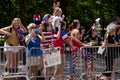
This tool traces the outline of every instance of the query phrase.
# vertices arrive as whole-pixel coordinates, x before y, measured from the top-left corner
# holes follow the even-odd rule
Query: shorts
[[[27,67],[28,66],[36,66],[42,64],[42,57],[38,56],[30,56],[26,58]],[[41,63],[40,64],[40,62],[41,62]]]
[[[4,45],[4,52],[11,51],[15,53],[19,52],[20,48],[16,47],[10,45],[5,42]]]

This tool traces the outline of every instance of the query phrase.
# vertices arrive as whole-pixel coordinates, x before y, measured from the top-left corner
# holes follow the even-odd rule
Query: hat
[[[46,16],[45,14],[42,21],[47,22],[49,20],[50,16],[50,14],[46,14]]]
[[[35,23],[30,23],[27,27],[27,29],[33,28],[37,26],[36,25]]]
[[[36,13],[35,15],[34,13],[33,23],[34,23],[39,25],[40,24],[40,20],[41,20],[40,14]]]

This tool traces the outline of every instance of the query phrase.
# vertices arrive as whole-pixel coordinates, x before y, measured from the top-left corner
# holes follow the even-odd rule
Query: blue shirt
[[[38,36],[36,34],[36,39],[31,39],[29,43],[29,44],[26,45],[27,51],[27,56],[42,56],[43,53],[41,49],[40,48],[40,40]],[[27,35],[26,38],[30,36],[28,35]]]

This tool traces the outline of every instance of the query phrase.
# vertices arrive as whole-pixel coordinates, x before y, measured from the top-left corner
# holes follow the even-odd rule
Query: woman
[[[57,39],[53,41],[52,45],[55,47],[60,47],[61,60],[61,64],[55,67],[55,74],[54,72],[55,76],[55,80],[58,80],[58,78],[61,78],[64,70],[65,60],[65,51],[64,47],[65,49],[64,44],[65,42],[71,47],[74,49],[74,48],[70,40],[70,39],[67,34],[65,30],[66,28],[66,22],[62,21],[60,22],[61,24],[59,28],[59,32],[58,30],[57,35],[58,38]],[[58,77],[58,75],[59,75],[59,76]]]
[[[23,41],[24,41],[24,35],[22,34],[27,32],[26,28],[22,25],[20,18],[14,18],[10,26],[0,29],[0,33],[3,34],[7,35],[5,43],[4,42],[4,47],[7,47],[5,48],[4,49],[6,57],[6,61],[5,66],[6,71],[13,72],[17,72],[18,65],[19,55],[18,56],[19,48],[17,47],[12,47],[15,46],[19,46],[20,42]]]
[[[43,34],[45,38],[45,41],[41,42],[41,47],[43,49],[43,52],[44,54],[43,54],[45,56],[50,51],[49,49],[52,42],[53,42],[54,39],[54,36],[53,33],[51,32],[51,26],[49,22],[44,22],[44,23],[42,23],[42,28],[43,28]],[[54,68],[54,67],[48,67],[46,68],[46,71],[45,73],[47,76],[50,76],[50,69]],[[46,78],[46,80],[49,80],[49,77]],[[44,50],[44,49],[47,49],[47,50]],[[48,50],[48,51],[47,50]],[[47,52],[47,53],[46,52]]]
[[[91,46],[95,46],[102,45],[102,40],[100,36],[98,36],[98,32],[96,26],[92,26],[87,36],[83,38],[85,39],[82,41],[86,44],[90,45]],[[93,52],[95,52],[95,49],[89,48],[85,48],[86,53],[85,54],[85,69],[87,73],[93,73],[94,67],[94,56]],[[90,74],[91,76],[91,80],[93,80],[94,79],[92,74]]]
[[[71,60],[73,61],[69,61],[73,63],[70,63],[70,70],[71,68],[70,72],[75,74],[76,72],[76,68],[78,61],[78,52],[81,46],[84,45],[79,39],[80,34],[79,30],[80,26],[80,24],[79,20],[73,20],[72,24],[71,25],[71,33],[70,34],[72,43],[74,47],[75,47],[77,48],[73,50],[72,48],[72,59]],[[76,80],[76,75],[72,76],[71,77],[72,80]]]
[[[118,60],[118,46],[117,48],[118,43],[118,39],[115,33],[115,26],[114,25],[110,25],[109,28],[108,30],[107,28],[107,31],[105,35],[104,44],[103,46],[107,46],[105,53],[105,57],[106,67],[106,71],[111,71],[108,73],[103,73],[103,75],[105,75],[107,78],[107,80],[112,80],[110,79],[115,80],[115,70],[117,66]],[[102,75],[98,75],[100,76],[98,77],[99,79]]]
[[[32,24],[29,24],[27,28],[28,28],[29,32],[30,33],[26,36],[25,40],[27,51],[27,65],[30,66],[29,71],[30,75],[35,76],[37,75],[38,67],[40,64],[41,61],[42,63],[42,58],[41,57],[43,53],[42,52],[40,49],[40,42],[45,40],[44,35],[43,35],[41,27],[40,28],[36,28],[36,25],[34,23],[30,23]],[[41,66],[43,66],[42,64]],[[40,34],[42,35],[39,35]]]

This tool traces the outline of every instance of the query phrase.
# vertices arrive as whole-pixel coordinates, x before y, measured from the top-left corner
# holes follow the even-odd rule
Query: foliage
[[[94,22],[96,18],[100,17],[102,20],[102,26],[106,26],[110,21],[110,18],[113,16],[119,16],[120,9],[119,7],[118,9],[120,0],[66,0],[66,4],[61,3],[62,5],[61,7],[67,10],[66,11],[65,13],[66,15],[66,20],[69,25],[71,23],[73,19],[79,19],[81,23],[81,25],[87,27],[85,28],[89,28]],[[47,13],[52,14],[53,12],[52,5],[56,0],[0,0],[0,18],[0,27],[6,26],[10,25],[11,22],[14,17],[20,17],[24,25],[26,26],[33,21],[33,17],[34,13],[40,13],[42,17],[41,17],[42,19],[43,15]],[[58,1],[64,2],[64,0],[57,0]]]

